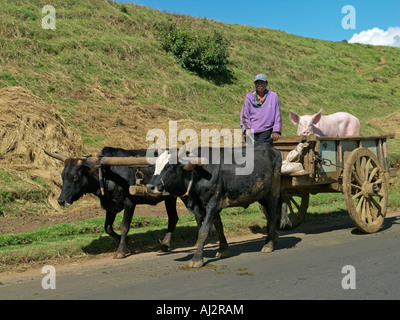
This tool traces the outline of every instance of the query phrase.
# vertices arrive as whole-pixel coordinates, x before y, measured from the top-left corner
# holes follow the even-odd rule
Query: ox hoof
[[[163,253],[168,252],[170,248],[169,246],[164,244],[160,244],[158,251],[159,253]]]
[[[218,258],[225,258],[230,256],[230,252],[229,249],[226,249],[222,250],[218,250],[218,252],[217,252],[215,257]]]
[[[115,252],[113,256],[113,259],[122,259],[126,257],[126,254],[119,252]]]
[[[189,267],[192,268],[199,268],[203,266],[204,264],[204,263],[203,259],[199,259],[201,260],[191,260],[189,264]]]
[[[274,245],[272,243],[268,243],[264,245],[261,251],[263,253],[269,253],[273,251],[274,249]]]

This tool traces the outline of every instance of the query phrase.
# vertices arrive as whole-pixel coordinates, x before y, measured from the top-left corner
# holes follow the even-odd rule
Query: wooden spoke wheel
[[[348,211],[352,220],[359,230],[365,233],[373,233],[378,231],[382,225],[387,212],[388,196],[388,183],[387,174],[375,155],[369,150],[365,148],[358,148],[351,153],[345,163],[343,175],[343,191],[345,198]]]
[[[286,208],[289,218],[291,222],[292,226],[288,226],[284,228],[285,230],[292,229],[298,226],[303,220],[307,211],[309,202],[309,193],[299,194],[293,194],[283,191],[283,196],[286,204]],[[286,210],[285,209],[283,204],[282,210]]]

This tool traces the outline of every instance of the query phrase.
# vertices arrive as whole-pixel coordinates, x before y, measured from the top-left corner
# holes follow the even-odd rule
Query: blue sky
[[[382,32],[387,31],[389,27],[399,27],[398,32],[400,32],[400,0],[382,0],[378,1],[366,0],[278,0],[274,1],[208,0],[118,0],[118,2],[130,2],[172,13],[185,14],[196,17],[212,19],[228,23],[247,25],[281,30],[288,33],[317,39],[339,41],[344,39],[349,40],[357,33],[377,28]],[[343,29],[341,20],[347,15],[341,11],[345,5],[351,5],[355,8],[356,29]],[[398,36],[396,28],[393,36]]]

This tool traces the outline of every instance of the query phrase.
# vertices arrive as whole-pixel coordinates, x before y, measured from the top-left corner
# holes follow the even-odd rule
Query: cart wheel
[[[365,148],[358,148],[351,153],[345,163],[343,177],[343,191],[345,198],[348,211],[352,220],[359,230],[366,233],[373,233],[378,231],[382,225],[387,212],[388,194],[388,179],[385,171],[375,155],[369,150]]]
[[[292,226],[288,226],[283,229],[285,230],[289,230],[294,228],[298,226],[303,220],[305,216],[308,207],[309,201],[309,193],[299,194],[291,194],[283,191],[283,196],[286,204],[286,210],[288,210],[288,216],[291,222]],[[281,210],[285,210],[284,205]]]

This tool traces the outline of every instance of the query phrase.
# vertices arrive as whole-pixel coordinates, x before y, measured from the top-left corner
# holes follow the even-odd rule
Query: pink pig
[[[290,120],[294,125],[298,125],[297,136],[305,135],[330,136],[356,136],[360,135],[360,121],[354,116],[345,112],[340,112],[325,116],[322,116],[322,109],[317,114],[300,116],[294,112],[290,110]]]

